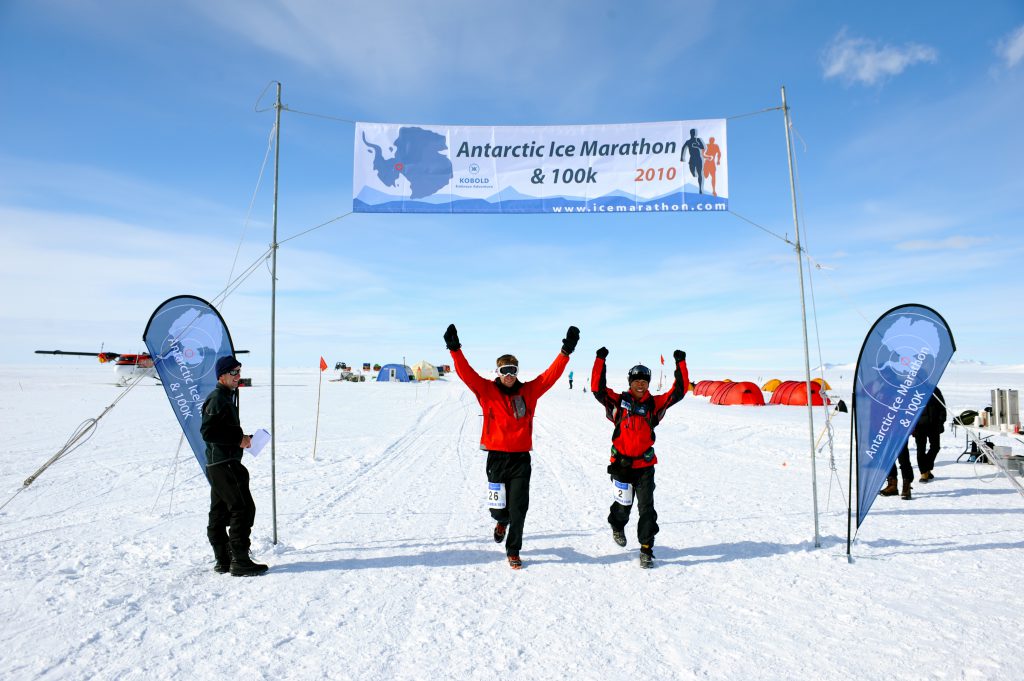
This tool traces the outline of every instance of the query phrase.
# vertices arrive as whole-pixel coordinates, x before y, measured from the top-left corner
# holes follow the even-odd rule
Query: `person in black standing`
[[[260,575],[268,570],[268,566],[252,562],[249,554],[251,529],[255,518],[255,504],[249,489],[249,473],[241,462],[243,450],[251,446],[251,436],[244,434],[240,425],[237,388],[239,383],[241,363],[233,355],[218,358],[215,367],[219,382],[203,404],[201,432],[206,445],[207,476],[211,486],[211,502],[207,532],[216,558],[215,571],[236,576]]]
[[[925,483],[930,482],[934,477],[932,470],[938,453],[940,449],[940,436],[944,429],[944,423],[947,417],[943,395],[937,386],[926,404],[912,434],[916,444],[918,466],[920,473],[920,482]]]
[[[910,458],[908,444],[904,443],[903,447],[898,456],[899,472],[902,477],[902,487],[898,487],[897,468],[897,462],[894,462],[887,478],[887,484],[878,492],[882,496],[895,496],[898,492],[903,500],[911,500],[912,496],[912,487],[913,469]]]

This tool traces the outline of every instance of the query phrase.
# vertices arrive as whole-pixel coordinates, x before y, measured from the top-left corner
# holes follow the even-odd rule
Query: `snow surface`
[[[691,395],[672,409],[658,431],[657,505],[660,525],[654,570],[639,569],[634,514],[625,550],[614,545],[606,520],[611,491],[605,468],[611,428],[593,397],[562,381],[540,401],[535,427],[534,471],[520,572],[509,570],[485,506],[484,454],[478,449],[481,410],[458,378],[426,384],[323,383],[317,457],[312,460],[318,372],[278,371],[276,476],[279,542],[273,545],[270,454],[246,459],[258,508],[252,554],[272,567],[263,578],[235,578],[214,573],[205,534],[208,488],[187,446],[176,454],[180,433],[161,388],[146,380],[118,402],[86,444],[55,464],[0,512],[0,678],[7,679],[627,679],[1016,679],[1024,677],[1023,498],[989,466],[954,462],[964,446],[964,433],[945,433],[932,484],[914,483],[914,499],[878,498],[853,547],[853,564],[846,559],[849,414],[835,415],[835,473],[826,449],[817,460],[821,546],[815,549],[807,411],[796,407],[719,407]],[[97,416],[121,394],[109,369],[72,361],[45,368],[0,367],[0,504],[18,491],[24,479],[58,450],[82,419]],[[986,406],[990,387],[1024,388],[1024,368],[951,365],[941,385],[952,413]],[[269,426],[269,375],[257,369],[253,388],[243,388],[241,411],[246,430]],[[754,376],[690,367],[695,378],[800,378],[799,371]],[[833,393],[849,401],[850,369],[825,373]],[[589,357],[576,357],[572,366],[578,379],[589,374]],[[1020,453],[1024,446],[1008,437],[996,437]],[[823,411],[817,410],[815,438],[823,426]]]

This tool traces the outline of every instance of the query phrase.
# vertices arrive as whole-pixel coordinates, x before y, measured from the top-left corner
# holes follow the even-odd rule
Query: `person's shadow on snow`
[[[655,544],[654,549],[655,561],[653,566],[677,566],[684,567],[708,563],[720,563],[768,557],[800,552],[818,551],[810,540],[793,544],[784,544],[776,542],[748,541],[741,541],[704,546],[689,546],[678,548],[665,545],[661,546]],[[839,539],[832,537],[821,537],[822,548],[839,543]]]
[[[432,567],[463,567],[469,565],[480,565],[497,562],[503,559],[502,555],[494,551],[457,549],[446,549],[415,554],[331,559],[319,561],[301,561],[276,565],[272,567],[271,573],[292,573],[340,570],[383,569],[421,566]]]

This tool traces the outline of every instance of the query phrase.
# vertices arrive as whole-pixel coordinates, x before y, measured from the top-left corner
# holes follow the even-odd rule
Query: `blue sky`
[[[871,322],[895,304],[930,304],[948,320],[958,344],[956,359],[1021,364],[1024,318],[1020,315],[1024,144],[1024,4],[991,1],[969,11],[959,2],[859,3],[855,10],[813,2],[521,2],[202,2],[155,3],[35,0],[0,4],[0,63],[5,105],[0,110],[0,287],[4,362],[53,361],[31,355],[36,348],[139,351],[144,325],[159,302],[183,292],[211,299],[265,250],[271,239],[272,172],[269,166],[253,199],[273,123],[273,111],[253,111],[269,81],[281,81],[287,107],[340,120],[283,112],[278,235],[281,240],[351,211],[353,121],[482,125],[569,125],[733,117],[778,106],[784,84],[792,107],[803,242],[815,264],[807,296],[814,363],[853,362]],[[525,366],[542,367],[554,356],[569,323],[583,329],[574,369],[586,374],[594,348],[607,345],[613,366],[653,361],[677,347],[687,350],[695,377],[703,366],[750,368],[803,366],[798,279],[793,247],[736,216],[792,238],[793,226],[782,113],[776,111],[729,121],[730,215],[349,216],[281,245],[278,258],[278,366],[315,365],[317,361],[445,361],[442,333],[449,322],[458,324],[469,359],[484,369],[501,352],[517,353]],[[250,363],[269,365],[270,275],[262,264],[221,306],[237,346],[251,349]]]

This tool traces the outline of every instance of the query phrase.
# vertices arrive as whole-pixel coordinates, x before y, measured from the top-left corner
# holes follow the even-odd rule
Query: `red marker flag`
[[[661,364],[663,365],[665,364],[665,360],[663,355],[661,355],[660,358]]]
[[[328,366],[324,358],[321,355],[320,360],[320,368],[321,372],[327,370]]]

